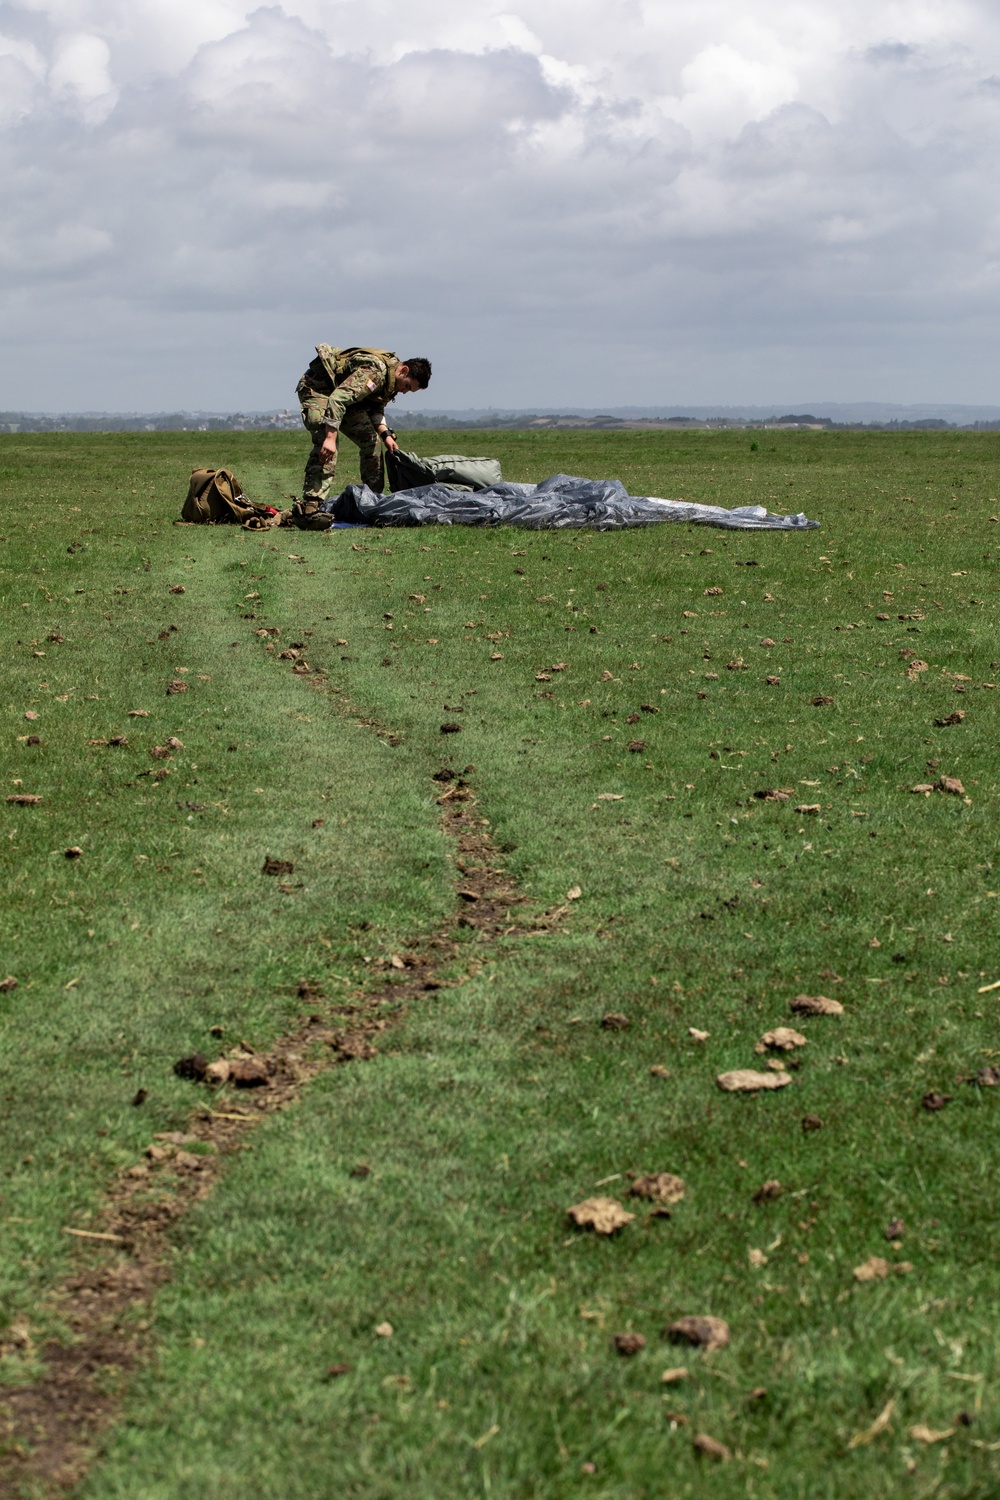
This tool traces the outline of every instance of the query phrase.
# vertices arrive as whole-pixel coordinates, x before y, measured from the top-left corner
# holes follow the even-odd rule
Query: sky
[[[435,378],[410,409],[768,403],[799,411],[807,401],[1000,402],[1000,13],[996,0],[537,0],[507,9],[479,0],[290,0],[260,7],[233,0],[0,0],[0,409],[34,411],[256,410],[295,406],[294,387],[317,343],[370,344],[432,358]]]

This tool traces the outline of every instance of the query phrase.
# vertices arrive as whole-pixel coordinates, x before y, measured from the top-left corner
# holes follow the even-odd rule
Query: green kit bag
[[[503,480],[500,462],[493,458],[456,455],[419,456],[413,453],[398,450],[386,453],[386,467],[391,491],[415,488],[425,484],[438,483],[474,491],[486,489]]]

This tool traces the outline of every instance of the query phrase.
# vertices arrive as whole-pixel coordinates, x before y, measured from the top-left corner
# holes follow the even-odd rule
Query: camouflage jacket
[[[336,352],[336,384],[330,374],[330,361],[318,353],[299,382],[298,393],[309,426],[323,425],[338,431],[348,407],[361,408],[377,428],[384,419],[384,406],[395,397],[395,373],[398,362],[391,354],[387,360],[379,356],[389,352],[355,348]]]

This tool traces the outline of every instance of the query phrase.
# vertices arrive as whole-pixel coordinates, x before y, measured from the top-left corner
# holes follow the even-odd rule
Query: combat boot
[[[294,502],[291,513],[291,523],[299,529],[312,530],[325,530],[330,528],[333,518],[328,512],[320,511],[321,501],[315,497],[306,496]]]

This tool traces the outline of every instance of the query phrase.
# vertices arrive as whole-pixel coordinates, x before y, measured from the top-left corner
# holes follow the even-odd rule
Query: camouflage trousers
[[[338,438],[348,437],[360,450],[360,474],[362,482],[377,494],[382,492],[384,479],[381,445],[376,428],[368,412],[348,409],[342,418]],[[308,413],[304,411],[303,420],[313,435],[313,445],[305,467],[302,497],[303,502],[325,500],[332,491],[336,474],[337,458],[336,453],[325,463],[319,453],[327,432],[325,427],[315,427],[308,421]]]

